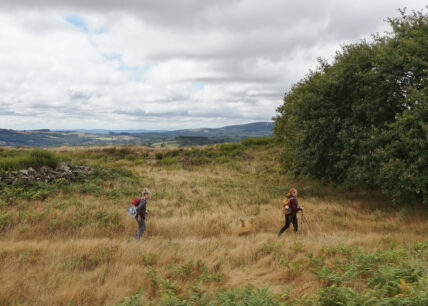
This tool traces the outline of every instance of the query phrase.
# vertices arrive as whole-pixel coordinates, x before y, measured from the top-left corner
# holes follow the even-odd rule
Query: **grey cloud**
[[[69,99],[74,102],[79,102],[77,101],[84,102],[89,100],[92,98],[99,98],[105,96],[100,92],[80,90],[69,90],[68,95]]]
[[[300,28],[306,25],[333,25],[337,23],[329,21],[339,20],[340,26],[334,27],[334,31],[341,31],[346,34],[350,28],[357,30],[350,33],[359,35],[358,27],[369,27],[378,21],[372,18],[364,18],[380,15],[375,9],[385,9],[392,6],[396,9],[407,4],[400,0],[366,1],[354,9],[349,3],[337,0],[288,1],[278,0],[265,1],[251,0],[220,0],[212,1],[190,0],[175,1],[163,0],[124,0],[120,1],[114,0],[26,0],[16,1],[0,0],[0,11],[19,10],[73,10],[76,14],[88,12],[122,15],[125,17],[130,14],[137,16],[147,22],[163,26],[169,29],[188,31],[189,30],[195,31],[207,29],[214,29],[221,31],[235,33],[246,33],[259,30],[267,34],[271,31],[275,31],[285,28]],[[365,22],[360,24],[361,17]],[[389,1],[388,7],[384,6]],[[316,28],[308,28],[309,31]],[[355,25],[351,27],[347,25]]]
[[[218,107],[209,110],[199,109],[185,110],[169,111],[167,110],[163,112],[154,112],[140,109],[124,110],[115,110],[111,113],[132,117],[145,118],[160,118],[165,119],[181,117],[192,118],[219,118],[238,119],[261,120],[267,120],[265,116],[261,114],[255,113],[250,113],[250,114],[243,112],[237,107],[233,107],[225,103],[220,103]]]
[[[250,75],[244,74],[245,70],[239,69],[240,68],[233,69],[230,66],[228,70],[226,70],[226,66],[223,70],[225,74],[223,77],[217,77],[195,78],[193,79],[189,78],[183,80],[188,81],[193,81],[206,83],[217,84],[236,82],[253,83],[271,83],[277,81],[278,79],[273,77],[269,77],[265,78],[261,77],[257,77],[256,75]]]
[[[137,122],[142,117],[168,125],[173,121],[198,123],[215,118],[222,118],[229,123],[256,120],[270,120],[285,91],[316,65],[316,58],[330,56],[344,43],[353,42],[372,33],[386,28],[383,19],[396,14],[396,9],[405,5],[419,10],[425,4],[422,0],[404,2],[397,0],[359,1],[354,2],[334,0],[287,1],[231,0],[210,1],[192,0],[175,1],[163,0],[142,1],[138,0],[30,0],[12,1],[0,0],[0,18],[7,16],[2,25],[15,24],[15,32],[0,32],[0,45],[10,47],[10,54],[0,51],[0,83],[8,82],[0,92],[0,100],[22,101],[0,109],[0,116],[36,116],[60,123],[69,120],[84,125],[91,120],[108,124],[116,120]],[[89,33],[79,32],[64,20],[67,15],[76,15],[88,22]],[[206,87],[198,92],[190,84],[198,81]],[[145,72],[136,71],[132,80],[132,67],[149,67]],[[104,54],[118,54],[114,61],[109,61]],[[56,48],[64,37],[67,48]],[[99,27],[106,29],[102,35],[95,33]],[[131,72],[120,71],[121,66],[130,67]],[[23,36],[23,48],[16,43],[21,40]],[[51,32],[55,34],[53,41],[49,41]],[[15,51],[23,52],[14,59]],[[52,46],[58,54],[50,53]],[[63,60],[54,60],[64,54]]]
[[[233,119],[237,120],[242,119],[250,120],[263,121],[270,120],[270,118],[256,114],[244,115],[235,113],[231,113],[227,111],[223,111],[213,112],[206,113],[194,114],[188,111],[178,112],[169,112],[161,113],[163,112],[155,113],[135,112],[115,111],[116,114],[121,115],[126,115],[127,117],[134,118],[135,121],[142,120],[155,120],[155,119],[167,122],[174,119],[181,118],[181,119],[185,118],[189,120],[194,119],[205,119],[214,118]],[[243,122],[248,122],[246,121],[240,121]]]
[[[182,111],[170,112],[169,111],[163,112],[150,112],[142,110],[129,110],[128,111],[122,110],[116,110],[112,112],[119,115],[123,115],[137,117],[163,117],[182,116],[188,116],[190,112],[186,111]]]
[[[47,103],[34,103],[21,114],[21,116],[30,116],[34,117],[41,116],[47,116],[51,119],[58,120],[69,118],[73,118],[86,119],[98,116],[102,114],[108,114],[108,112],[92,108],[90,109],[85,109],[84,105],[80,103],[71,103],[58,105],[54,105]],[[15,116],[15,114],[8,114],[12,116]]]
[[[157,21],[163,23],[168,24],[172,23],[194,25],[197,16],[200,16],[201,13],[211,8],[215,8],[238,1],[238,0],[219,0],[212,2],[208,1],[192,0],[173,1],[165,0],[124,0],[120,1],[114,0],[93,0],[89,1],[81,0],[34,0],[12,1],[2,0],[0,3],[0,10],[21,9],[41,10],[42,9],[70,10],[103,13],[137,13],[145,19],[151,22]]]
[[[26,116],[30,116],[30,114],[26,114],[20,113],[13,111],[0,110],[0,116],[20,116],[24,117]]]
[[[69,95],[69,96],[71,100],[87,100],[91,98],[92,96],[93,95],[83,92],[74,92]]]

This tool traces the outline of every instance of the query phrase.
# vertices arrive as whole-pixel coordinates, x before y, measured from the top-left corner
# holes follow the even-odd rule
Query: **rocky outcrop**
[[[48,167],[42,167],[37,170],[30,168],[17,171],[9,171],[0,175],[0,180],[2,183],[11,184],[22,182],[38,181],[48,183],[63,182],[68,183],[74,180],[79,176],[85,176],[92,173],[93,169],[89,167],[85,166],[79,166],[64,162],[59,164],[55,169]]]

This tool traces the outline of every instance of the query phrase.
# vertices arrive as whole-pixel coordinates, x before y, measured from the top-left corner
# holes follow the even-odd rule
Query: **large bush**
[[[428,62],[428,15],[423,12],[414,12],[410,14],[401,11],[401,17],[388,19],[393,31],[383,36],[376,35],[372,42],[363,41],[345,46],[336,55],[332,65],[320,59],[320,67],[298,83],[287,93],[275,119],[275,134],[281,138],[284,144],[283,158],[284,168],[295,175],[306,175],[317,179],[354,186],[380,188],[395,201],[423,201],[427,204],[426,195],[428,191],[427,159],[428,145],[427,133],[428,129],[427,102]]]

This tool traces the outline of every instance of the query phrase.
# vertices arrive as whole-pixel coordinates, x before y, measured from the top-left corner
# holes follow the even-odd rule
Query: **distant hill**
[[[122,145],[131,144],[151,146],[164,146],[162,147],[189,145],[199,145],[228,142],[239,141],[245,138],[251,137],[272,136],[273,122],[258,122],[248,124],[227,126],[219,128],[186,129],[173,131],[143,130],[111,130],[101,129],[87,130],[81,129],[69,131],[43,129],[39,130],[19,131],[7,129],[0,129],[0,145],[13,147],[20,146],[43,147],[52,147],[64,145],[70,146],[107,145]]]
[[[168,132],[165,130],[146,130],[142,129],[132,130],[117,130],[97,129],[73,129],[71,130],[55,130],[53,131],[68,132],[78,132],[90,134],[105,134],[114,133],[118,134],[123,133],[131,133],[129,134],[136,133],[155,133]]]
[[[66,132],[77,132],[89,134],[121,134],[125,133],[132,134],[142,134],[159,133],[168,135],[187,136],[200,136],[213,137],[250,136],[254,137],[259,136],[268,136],[272,135],[273,123],[271,122],[256,122],[258,123],[253,123],[238,125],[233,125],[216,128],[183,129],[181,130],[168,131],[164,130],[118,130],[96,129],[83,129],[61,130],[55,130],[53,131]]]
[[[240,137],[244,136],[248,137],[267,136],[272,136],[273,122],[258,122],[248,124],[227,126],[219,128],[212,128],[190,129],[178,130],[164,133],[182,136],[195,136],[218,137]]]

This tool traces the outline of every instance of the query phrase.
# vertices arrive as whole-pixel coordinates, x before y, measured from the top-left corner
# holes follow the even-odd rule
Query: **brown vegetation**
[[[250,148],[234,157],[225,156],[221,161],[192,164],[190,159],[177,158],[163,164],[154,156],[159,150],[131,147],[121,155],[119,151],[102,148],[59,148],[58,153],[68,155],[74,163],[92,166],[117,167],[130,170],[135,174],[135,178],[103,180],[99,189],[92,189],[83,184],[72,192],[62,191],[43,200],[15,200],[1,205],[0,209],[9,216],[0,233],[0,305],[99,305],[116,303],[126,296],[133,296],[141,286],[149,299],[160,295],[158,288],[169,286],[158,282],[160,278],[175,281],[177,293],[184,293],[187,287],[200,281],[200,289],[211,291],[218,287],[230,288],[241,287],[251,284],[258,288],[270,286],[273,292],[288,290],[291,297],[314,294],[321,285],[309,269],[308,253],[319,254],[324,246],[334,246],[340,243],[358,246],[365,250],[374,250],[388,243],[404,244],[424,240],[428,231],[427,212],[423,208],[393,207],[374,196],[340,191],[311,182],[295,181],[286,178],[279,173],[276,148]],[[284,222],[281,207],[283,195],[292,186],[299,189],[299,204],[304,207],[309,224],[303,224],[303,231],[296,235],[289,228],[279,240],[276,235]],[[147,230],[140,242],[131,238],[137,227],[136,221],[124,214],[126,206],[146,186],[153,190],[152,200],[148,205]]]

